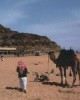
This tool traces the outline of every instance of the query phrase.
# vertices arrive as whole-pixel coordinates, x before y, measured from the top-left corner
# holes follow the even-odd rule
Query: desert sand
[[[75,84],[75,86],[73,88],[65,87],[60,86],[60,76],[55,75],[60,73],[59,72],[58,67],[57,69],[55,65],[49,58],[49,63],[48,60],[48,55],[43,55],[41,56],[34,56],[18,57],[5,57],[4,61],[1,61],[0,59],[0,100],[80,100],[80,86],[78,86],[78,76]],[[29,72],[28,76],[27,93],[20,92],[18,88],[19,88],[19,83],[18,76],[16,70],[17,64],[19,60],[22,60],[27,66],[28,70],[30,73]],[[47,82],[34,82],[35,74],[33,73],[38,72],[39,74],[43,73],[44,75],[47,70],[49,74],[50,72],[53,68],[54,69],[54,73],[52,74],[50,74],[48,76],[50,80]],[[72,77],[69,76],[69,67],[67,71],[67,76],[69,84],[71,85],[72,81]]]

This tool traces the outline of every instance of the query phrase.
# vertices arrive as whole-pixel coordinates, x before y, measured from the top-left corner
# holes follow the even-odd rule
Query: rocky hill
[[[18,49],[22,49],[20,48],[27,50],[35,50],[46,51],[50,49],[51,50],[55,50],[53,49],[58,50],[62,49],[61,48],[60,46],[55,43],[55,42],[50,40],[50,39],[45,36],[41,36],[36,34],[28,33],[20,33],[16,31],[13,31],[9,28],[7,28],[3,26],[0,24],[0,47],[6,47],[4,46],[11,47],[17,47]]]

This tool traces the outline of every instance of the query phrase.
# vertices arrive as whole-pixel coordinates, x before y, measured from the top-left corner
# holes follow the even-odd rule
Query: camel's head
[[[49,51],[48,54],[51,60],[54,60],[55,58],[55,56],[54,51]]]

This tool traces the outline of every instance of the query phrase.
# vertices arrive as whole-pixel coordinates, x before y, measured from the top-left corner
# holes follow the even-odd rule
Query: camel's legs
[[[63,74],[62,67],[59,67],[61,78],[61,84],[63,84]]]
[[[74,66],[72,66],[73,77],[73,81],[72,86],[73,87],[76,80],[76,67]]]
[[[64,81],[67,86],[68,84],[66,77],[66,67],[64,67]]]
[[[80,69],[78,70],[79,80],[79,86],[80,84]]]

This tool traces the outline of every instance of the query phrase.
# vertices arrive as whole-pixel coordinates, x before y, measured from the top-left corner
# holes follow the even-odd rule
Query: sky
[[[6,27],[11,29],[12,30],[20,32],[29,33],[37,34],[43,36],[47,36],[50,40],[54,41],[63,48],[69,49],[71,47],[73,49],[80,49],[80,44],[79,46],[80,40],[80,0],[0,0],[0,24],[1,24]]]

